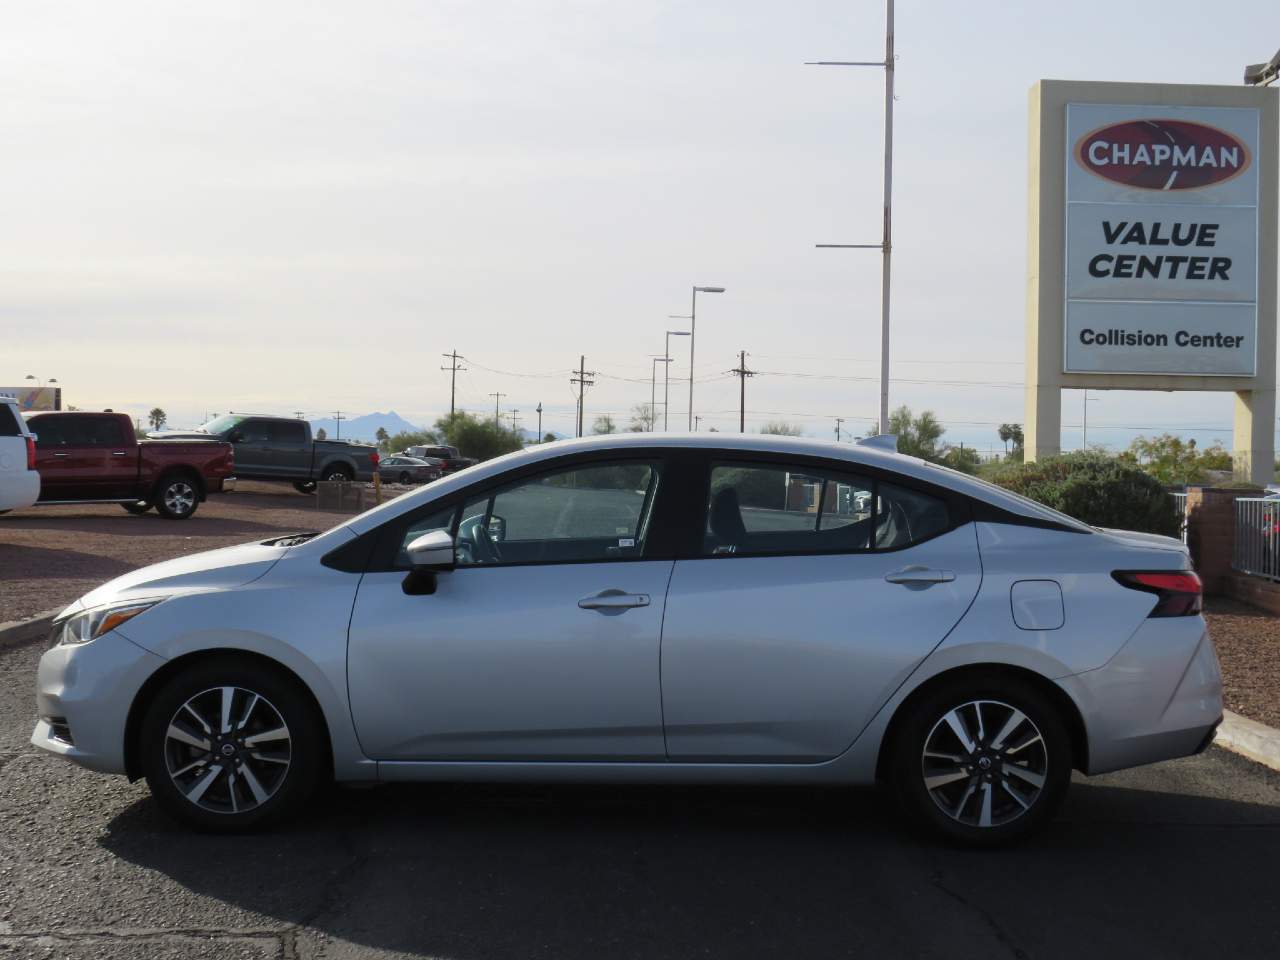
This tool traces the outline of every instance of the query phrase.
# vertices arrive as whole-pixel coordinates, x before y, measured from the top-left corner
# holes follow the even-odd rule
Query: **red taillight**
[[[36,470],[36,446],[34,436],[26,435],[27,470]]]
[[[376,451],[371,454],[371,459],[372,467],[376,469],[380,461],[380,456]]]
[[[1194,571],[1115,571],[1112,575],[1117,582],[1129,588],[1154,594],[1159,598],[1148,617],[1160,617],[1192,616],[1200,613],[1202,608],[1202,581]]]

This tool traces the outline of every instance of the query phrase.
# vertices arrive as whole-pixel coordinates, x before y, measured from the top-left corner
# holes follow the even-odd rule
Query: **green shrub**
[[[1031,463],[1004,465],[989,477],[992,482],[1091,525],[1175,536],[1180,534],[1182,518],[1174,500],[1157,479],[1136,466],[1096,452],[1076,452]]]

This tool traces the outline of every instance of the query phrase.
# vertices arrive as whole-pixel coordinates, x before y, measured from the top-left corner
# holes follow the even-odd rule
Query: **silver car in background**
[[[404,485],[426,483],[439,479],[443,474],[442,461],[434,458],[422,458],[403,455],[390,455],[380,459],[378,468],[381,479],[385,482],[399,483]]]
[[[1181,542],[1158,536],[1098,530],[971,477],[879,448],[760,436],[638,434],[568,441],[511,454],[412,492],[322,534],[286,537],[190,556],[131,572],[86,595],[60,614],[39,669],[34,745],[100,772],[146,778],[162,807],[197,829],[240,831],[294,812],[322,776],[345,781],[497,780],[884,784],[913,819],[950,838],[974,844],[1005,843],[1045,825],[1064,796],[1073,767],[1090,775],[1198,752],[1207,746],[1222,715],[1219,667],[1200,612],[1201,586]]]

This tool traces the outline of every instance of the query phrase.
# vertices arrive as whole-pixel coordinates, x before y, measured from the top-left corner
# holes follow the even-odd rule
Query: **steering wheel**
[[[471,562],[476,563],[498,562],[502,559],[496,543],[490,537],[482,514],[464,520],[459,527],[458,544],[468,546]]]

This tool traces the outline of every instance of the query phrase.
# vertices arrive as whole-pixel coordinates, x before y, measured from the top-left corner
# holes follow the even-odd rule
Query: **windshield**
[[[199,427],[198,430],[211,434],[221,434],[226,432],[244,420],[244,416],[228,414],[226,415],[218,416]]]

